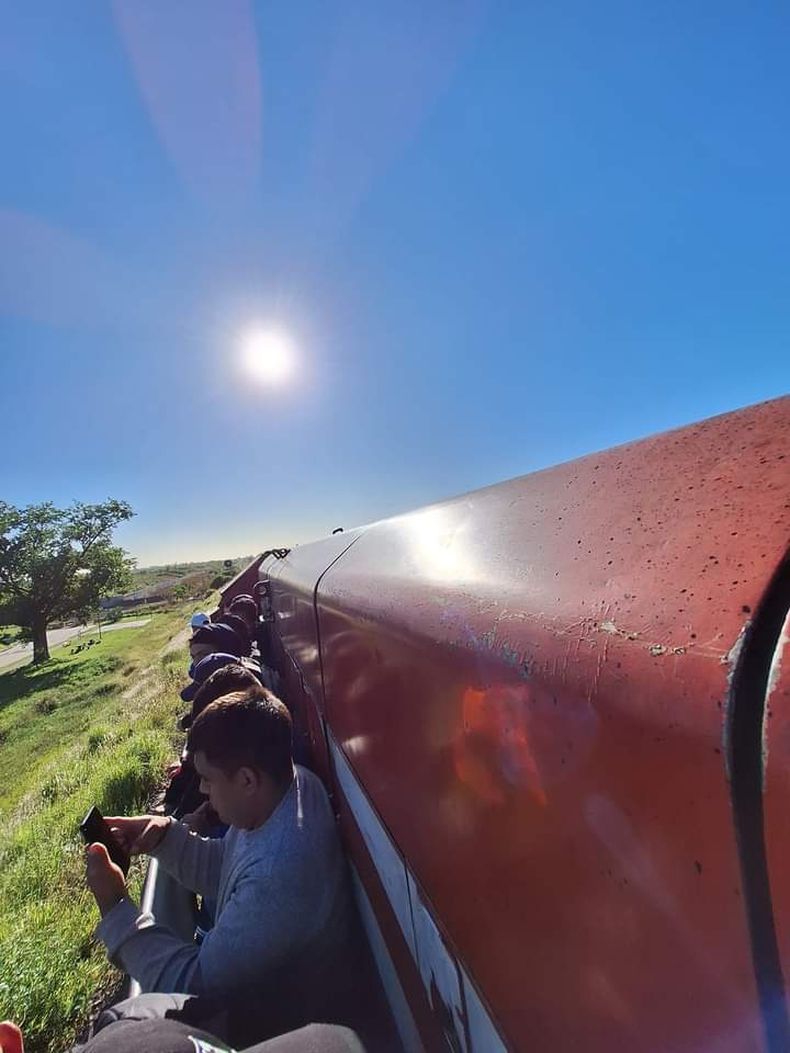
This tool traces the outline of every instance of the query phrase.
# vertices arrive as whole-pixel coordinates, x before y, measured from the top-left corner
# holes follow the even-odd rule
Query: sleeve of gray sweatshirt
[[[251,873],[237,884],[215,928],[206,935],[201,946],[182,941],[148,914],[142,914],[132,901],[124,899],[105,915],[96,931],[113,961],[139,982],[144,992],[154,991],[217,996],[227,995],[256,980],[280,960],[294,938],[292,916],[286,908],[288,900],[285,888],[278,881],[264,891],[259,875]]]
[[[325,952],[333,906],[343,885],[344,866],[329,802],[317,776],[300,770],[293,787],[272,817],[258,831],[230,831],[225,841],[227,865],[223,870],[216,926],[207,933],[201,946],[184,942],[125,898],[107,913],[96,932],[107,948],[111,958],[140,983],[144,991],[176,992],[220,997],[250,985],[260,985],[286,962]],[[208,856],[204,841],[174,824],[156,853],[161,864],[192,888],[209,891],[216,890],[221,861],[210,841]]]
[[[136,979],[144,991],[162,991],[221,996],[257,980],[282,959],[291,945],[302,937],[298,927],[314,925],[308,902],[297,911],[298,925],[294,924],[295,900],[300,898],[300,891],[290,888],[289,867],[272,869],[272,858],[251,860],[238,871],[214,929],[207,933],[201,946],[181,940],[149,914],[141,914],[136,904],[123,898],[101,920],[95,934],[104,943],[112,961]],[[184,877],[192,888],[216,890],[215,858],[202,857],[204,841],[175,824],[168,833],[156,857],[176,877]]]
[[[149,913],[142,913],[130,899],[123,899],[104,916],[95,933],[106,946],[111,959],[139,982],[144,991],[160,991],[194,993],[205,993],[198,961],[200,949],[196,944],[183,942]],[[174,822],[153,854],[162,866],[185,887],[200,894],[212,897],[216,895],[225,842],[218,839],[203,839],[192,833],[182,824]]]
[[[158,924],[151,913],[141,913],[136,904],[128,899],[123,899],[104,916],[95,932],[96,937],[105,944],[110,960],[139,982],[143,992],[204,993],[198,962],[200,948],[196,944],[184,942],[162,925]]]
[[[161,843],[151,854],[158,859],[160,865],[184,887],[203,896],[216,899],[226,842],[223,838],[213,839],[203,838],[192,832],[184,824],[172,821]]]

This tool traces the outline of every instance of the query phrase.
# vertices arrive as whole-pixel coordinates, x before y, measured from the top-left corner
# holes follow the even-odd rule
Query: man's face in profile
[[[257,825],[258,817],[269,784],[262,774],[249,767],[243,766],[232,773],[228,773],[222,768],[209,762],[202,751],[197,751],[193,756],[193,762],[200,779],[200,791],[208,796],[210,803],[222,822],[240,829],[250,829]]]

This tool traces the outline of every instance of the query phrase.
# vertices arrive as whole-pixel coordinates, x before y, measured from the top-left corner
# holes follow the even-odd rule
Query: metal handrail
[[[141,913],[150,913],[159,923],[164,925],[183,940],[191,942],[194,937],[196,920],[195,899],[193,894],[181,885],[166,871],[159,867],[158,860],[151,858],[148,866],[141,899]],[[129,976],[126,997],[135,997],[141,993],[140,984]]]

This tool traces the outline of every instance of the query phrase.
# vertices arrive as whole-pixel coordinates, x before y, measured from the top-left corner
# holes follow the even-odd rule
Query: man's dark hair
[[[189,722],[182,725],[187,728],[207,706],[222,696],[243,691],[251,687],[260,686],[260,682],[253,672],[235,661],[213,672],[198,689],[194,697]]]
[[[189,732],[187,747],[191,755],[202,751],[208,762],[230,775],[243,766],[251,767],[267,775],[279,786],[286,786],[292,778],[292,727],[290,714],[284,704],[265,688],[257,685],[218,698],[207,706],[196,719]]]
[[[249,629],[254,632],[258,624],[258,606],[254,599],[247,595],[241,595],[232,600],[228,608],[230,612],[243,618]]]

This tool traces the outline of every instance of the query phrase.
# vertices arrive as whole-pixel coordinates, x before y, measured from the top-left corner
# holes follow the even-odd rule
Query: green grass
[[[176,747],[175,716],[184,708],[178,696],[187,659],[183,648],[163,654],[164,645],[185,623],[184,610],[155,616],[147,627],[109,632],[98,646],[73,657],[66,649],[39,670],[30,666],[0,675],[0,982],[0,1018],[14,1018],[24,1029],[27,1053],[53,1053],[68,1048],[101,994],[117,986],[119,976],[91,935],[99,914],[84,881],[83,852],[77,829],[79,821],[93,802],[106,814],[130,814],[144,809]],[[133,894],[139,894],[141,868],[136,864],[130,882]]]
[[[8,647],[13,645],[21,640],[22,631],[20,627],[12,625],[0,625],[0,653]]]
[[[132,704],[124,695],[132,689],[140,672],[151,663],[172,635],[186,624],[186,615],[181,610],[154,616],[145,627],[114,630],[105,634],[100,644],[73,656],[69,644],[54,651],[52,660],[39,668],[27,664],[0,676],[0,818],[42,780],[42,772],[81,741],[97,721],[123,719]]]

